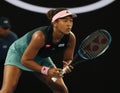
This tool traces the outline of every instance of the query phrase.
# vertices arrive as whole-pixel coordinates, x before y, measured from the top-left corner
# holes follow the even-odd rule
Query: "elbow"
[[[21,59],[21,63],[22,65],[27,66],[28,62],[26,61],[28,60],[22,57]]]

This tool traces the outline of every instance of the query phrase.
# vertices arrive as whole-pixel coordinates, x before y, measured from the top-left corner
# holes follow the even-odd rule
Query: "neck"
[[[64,34],[60,31],[54,30],[53,33],[53,42],[57,43],[63,38]]]

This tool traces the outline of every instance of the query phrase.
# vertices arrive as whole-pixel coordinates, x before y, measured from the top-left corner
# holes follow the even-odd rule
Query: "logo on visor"
[[[69,13],[69,11],[66,11],[66,13]]]
[[[76,14],[80,13],[84,13],[93,11],[104,7],[114,2],[116,0],[99,0],[95,2],[94,3],[82,6],[71,7],[70,9],[70,7],[68,8],[72,13],[76,13]],[[48,10],[54,7],[49,7],[49,8],[42,5],[40,6],[28,3],[21,0],[4,0],[7,2],[13,5],[21,8],[27,10],[38,13],[47,13],[47,11],[50,11]]]

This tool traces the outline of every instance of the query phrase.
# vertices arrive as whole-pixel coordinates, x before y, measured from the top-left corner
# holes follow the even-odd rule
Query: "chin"
[[[65,34],[69,34],[71,32],[68,32]]]
[[[70,32],[71,31],[66,31],[65,34],[69,34]]]
[[[66,35],[70,33],[70,31],[65,31],[67,32],[61,32]]]
[[[68,34],[72,31],[68,30],[70,31],[66,30],[68,31],[62,31],[63,34]]]

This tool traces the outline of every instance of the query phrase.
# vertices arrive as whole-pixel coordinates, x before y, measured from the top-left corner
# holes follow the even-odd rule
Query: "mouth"
[[[66,29],[66,33],[70,33],[71,29]]]
[[[68,28],[65,30],[70,31],[71,31],[71,28]]]

